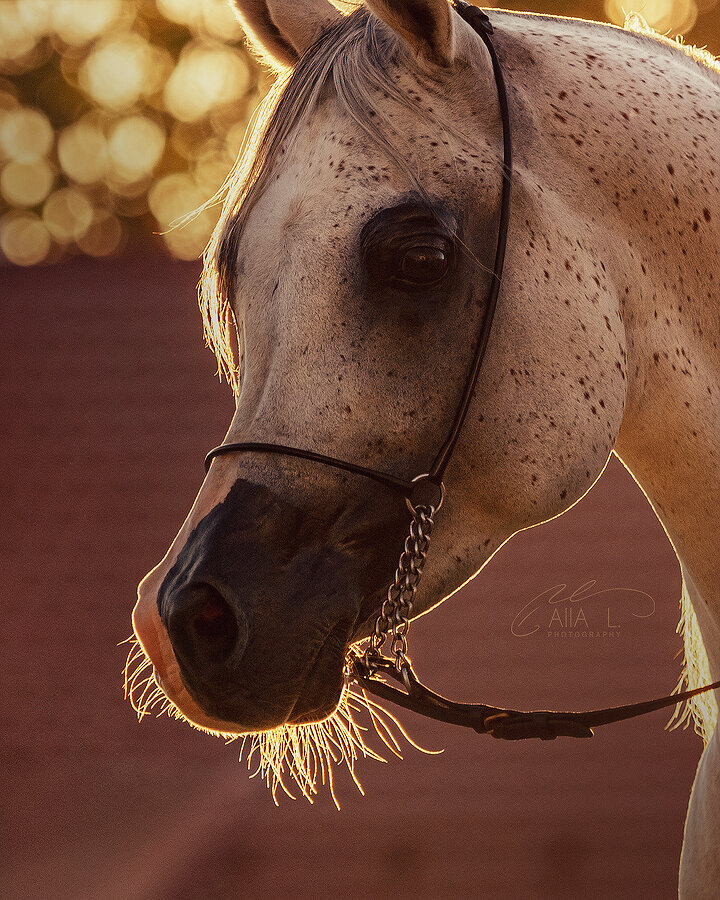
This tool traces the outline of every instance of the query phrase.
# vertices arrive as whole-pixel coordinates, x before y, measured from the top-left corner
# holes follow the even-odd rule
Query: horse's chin
[[[346,652],[345,646],[328,642],[324,645],[313,664],[306,678],[301,690],[285,723],[289,725],[300,725],[318,722],[328,717],[336,710],[341,698],[345,680],[344,675]]]
[[[283,691],[281,698],[272,697],[265,693],[257,695],[246,693],[231,700],[227,706],[219,705],[217,709],[203,709],[193,697],[186,683],[182,684],[182,698],[172,700],[193,723],[199,711],[204,720],[201,726],[226,733],[254,733],[271,730],[285,726],[300,726],[319,722],[331,716],[337,708],[343,693],[345,652],[335,648],[330,649],[327,644],[321,650],[295,695],[293,691]],[[186,697],[190,699],[192,706],[192,715],[185,714]],[[209,721],[217,724],[208,726]]]

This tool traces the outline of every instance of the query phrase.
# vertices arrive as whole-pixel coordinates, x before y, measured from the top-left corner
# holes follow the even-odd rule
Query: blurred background
[[[313,806],[283,798],[279,809],[231,747],[164,717],[137,722],[121,688],[136,583],[165,553],[201,485],[203,453],[221,441],[234,407],[230,391],[217,385],[215,360],[204,347],[195,296],[202,250],[217,212],[209,208],[185,227],[157,234],[215,194],[234,160],[249,116],[267,87],[267,78],[244,49],[240,31],[221,0],[0,0],[0,322],[0,498],[0,898],[11,900],[202,900],[206,898],[478,898],[674,898],[686,805],[702,743],[691,729],[666,732],[667,712],[600,730],[592,741],[503,744],[407,714],[401,718],[413,737],[443,755],[427,757],[407,747],[404,761],[358,762],[364,798],[340,769],[335,776],[340,812],[324,793]],[[514,537],[475,581],[412,628],[412,648],[420,677],[450,697],[525,707],[592,708],[667,694],[678,681],[680,573],[672,549],[641,492],[616,460],[589,495],[560,519]],[[590,640],[544,631],[522,637],[512,634],[513,619],[533,597],[563,583],[570,593],[591,580],[609,601],[583,611],[602,631],[612,620],[613,634]],[[720,51],[720,27],[715,0],[645,0],[638,9],[654,27]],[[533,2],[532,10],[621,22],[632,1]],[[652,595],[654,614],[636,619],[633,590]]]
[[[111,256],[133,243],[157,243],[181,260],[200,256],[218,213],[217,207],[206,209],[183,228],[168,230],[172,222],[203,204],[217,192],[237,155],[249,117],[269,85],[265,74],[245,49],[240,28],[225,0],[0,0],[0,252],[5,261],[24,266],[55,262],[68,255]],[[507,8],[574,16],[622,24],[626,12],[639,12],[654,29],[720,52],[720,19],[716,0],[539,0],[524,2],[502,4]]]

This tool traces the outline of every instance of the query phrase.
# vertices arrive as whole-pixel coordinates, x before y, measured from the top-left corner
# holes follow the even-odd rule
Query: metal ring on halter
[[[418,503],[417,506],[432,506],[435,514],[442,506],[445,498],[445,487],[442,481],[438,482],[434,481],[429,473],[424,473],[413,478],[411,483],[417,486],[418,484],[427,482],[436,488],[439,492],[439,498],[437,504],[429,503]],[[411,500],[411,496],[406,496],[405,499],[407,506],[412,515],[416,516],[416,509]]]

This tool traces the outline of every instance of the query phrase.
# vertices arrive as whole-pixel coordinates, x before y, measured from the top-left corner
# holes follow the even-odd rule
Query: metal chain
[[[403,550],[398,563],[393,583],[389,587],[375,624],[365,656],[365,664],[372,672],[373,660],[381,657],[381,649],[386,639],[391,636],[391,650],[395,658],[395,665],[399,673],[407,663],[407,637],[414,599],[426,559],[436,511],[434,505],[419,505],[411,508],[413,516]]]

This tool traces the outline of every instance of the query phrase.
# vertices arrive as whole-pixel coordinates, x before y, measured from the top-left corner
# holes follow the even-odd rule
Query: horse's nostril
[[[238,630],[233,614],[228,605],[219,594],[215,593],[208,596],[201,605],[192,621],[192,626],[199,638],[209,643],[215,643],[226,640],[233,630]]]
[[[232,607],[216,589],[204,582],[187,586],[173,597],[172,608],[167,620],[167,630],[179,661],[200,675],[209,668],[231,664],[233,655],[241,655],[244,650],[247,638],[244,618],[241,622]]]

